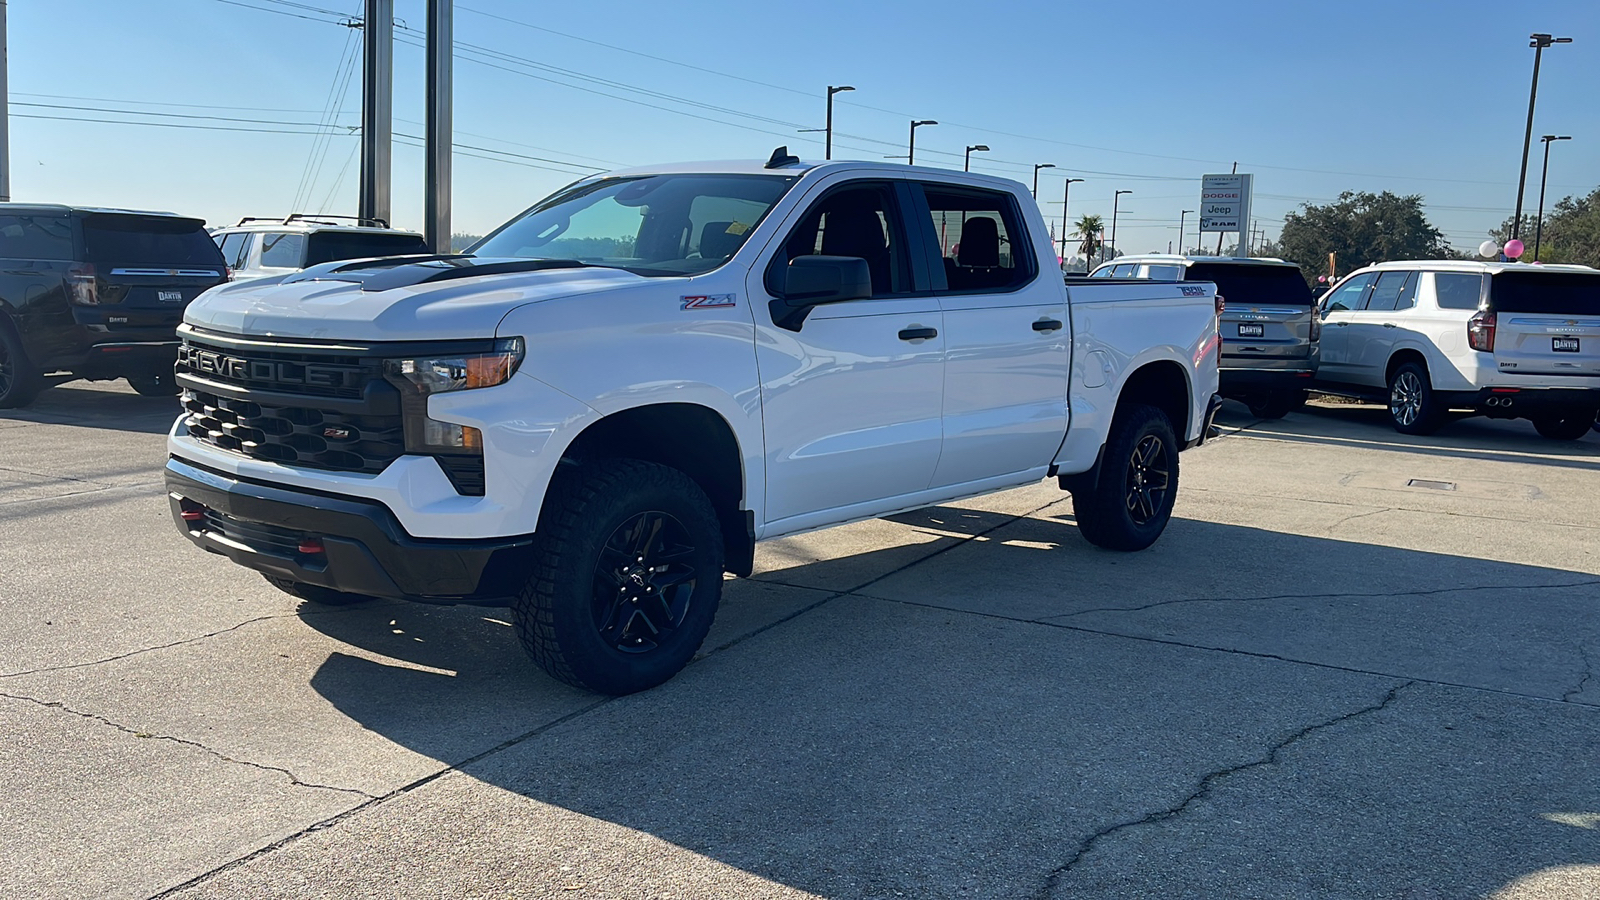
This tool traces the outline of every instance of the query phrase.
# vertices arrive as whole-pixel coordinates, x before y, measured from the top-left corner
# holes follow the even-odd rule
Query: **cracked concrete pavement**
[[[1158,546],[1136,556],[1098,552],[1075,535],[1070,500],[1049,483],[763,545],[755,578],[730,581],[715,630],[696,662],[668,686],[608,701],[551,683],[523,658],[505,612],[373,602],[340,609],[301,606],[251,574],[194,550],[171,529],[159,477],[172,403],[136,397],[118,383],[56,387],[33,410],[0,414],[0,728],[2,897],[1451,897],[1600,897],[1600,701],[1591,660],[1600,642],[1600,434],[1566,445],[1539,440],[1525,423],[1459,422],[1426,439],[1393,434],[1370,407],[1319,404],[1278,422],[1256,422],[1229,405],[1222,438],[1184,456],[1178,515]]]

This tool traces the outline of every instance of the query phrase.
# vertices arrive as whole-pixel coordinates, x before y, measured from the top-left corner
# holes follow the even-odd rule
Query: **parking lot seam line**
[[[98,660],[44,667],[11,673],[0,673],[0,680],[102,665],[139,655],[194,643],[225,634],[255,623],[278,619],[303,617],[309,615],[340,615],[344,610],[321,611],[285,613],[254,617],[223,629],[155,646],[142,648]]]
[[[943,612],[962,614],[1021,624],[1060,629],[1089,635],[1156,644],[1186,649],[1237,655],[1351,674],[1492,694],[1545,703],[1563,703],[1560,699],[1550,696],[1403,674],[1370,670],[1249,650],[1192,643],[1170,639],[1091,628],[1054,621],[1050,619],[1032,619],[856,593],[858,599],[899,604]],[[1596,704],[1574,704],[1597,708]]]
[[[145,732],[118,723],[104,716],[71,708],[58,701],[47,701],[24,695],[0,692],[0,697],[33,704],[48,709],[57,710],[102,724],[136,738],[169,742],[198,749],[225,762],[277,773],[287,776],[291,784],[298,787],[354,794],[370,799],[374,796],[361,790],[305,781],[286,768],[232,757],[196,741],[175,736]]]
[[[0,500],[0,506],[7,506],[15,504],[34,502],[45,500],[62,500],[67,498],[103,492],[112,489],[117,486],[109,485],[99,485],[81,490],[75,490],[43,497],[30,497],[11,500]]]
[[[1578,683],[1573,689],[1565,693],[1562,698],[1564,702],[1575,702],[1574,698],[1582,695],[1593,674],[1592,663],[1587,646],[1579,644],[1578,649],[1584,664],[1584,670]]]
[[[1593,586],[1600,586],[1600,579],[1588,579],[1572,583],[1525,585],[1474,585],[1410,591],[1391,591],[1372,593],[1341,592],[1318,594],[1297,594],[1251,597],[1204,597],[1167,599],[1133,607],[1098,607],[1043,618],[1038,621],[1054,624],[1059,620],[1100,612],[1115,613],[1133,613],[1166,606],[1194,603],[1257,602],[1298,600],[1363,599],[1417,597],[1459,592],[1466,593],[1495,590],[1514,591],[1560,589]]]
[[[457,772],[490,756],[503,751],[623,698],[617,697],[604,697],[481,752],[459,762],[451,764],[382,795],[365,795],[370,798],[357,805],[309,825],[241,857],[236,858],[150,896],[147,900],[160,900],[208,881],[219,875],[283,848],[310,834],[332,827],[364,811],[416,790],[452,773]]]
[[[6,466],[0,466],[0,472],[30,476],[51,481],[70,481],[104,486],[108,487],[116,485],[111,482],[104,482],[91,479],[67,475],[54,475]]]
[[[1400,505],[1391,507],[1390,511],[1407,512],[1523,524],[1532,524],[1589,530],[1600,530],[1600,525],[1555,521],[1541,517],[1518,518],[1503,516],[1495,516],[1452,510],[1430,509]],[[1289,497],[1278,495],[1261,495],[1228,490],[1220,491],[1197,487],[1185,487],[1186,492],[1216,494],[1232,498],[1245,497],[1253,499],[1294,502],[1329,506],[1356,507],[1371,506],[1365,504],[1305,497]],[[1414,490],[1402,493],[1413,494]]]
[[[1329,525],[1326,530],[1330,535],[1338,528],[1354,520],[1389,512],[1394,512],[1396,508],[1387,507],[1366,512],[1349,515]]]
[[[457,763],[448,766],[388,793],[368,800],[340,813],[306,827],[277,841],[151,896],[148,900],[160,900],[209,880],[218,875],[282,848],[306,835],[329,827],[398,796],[411,792],[453,772],[460,771],[477,762],[538,736],[622,698],[606,697],[551,721]],[[812,604],[736,638],[696,658],[701,659],[724,651],[839,598],[852,594],[961,545],[965,542],[1039,513],[1065,500],[1055,499],[1030,511],[1010,517],[991,527],[866,581],[848,590],[833,592]]]
[[[1194,791],[1177,804],[1148,814],[1142,818],[1123,822],[1101,829],[1082,841],[1072,857],[1048,874],[1045,883],[1035,895],[1038,900],[1046,900],[1055,896],[1063,878],[1101,841],[1123,831],[1176,818],[1209,796],[1218,783],[1234,774],[1276,764],[1287,749],[1312,735],[1358,718],[1381,712],[1396,701],[1401,691],[1413,685],[1414,681],[1405,681],[1390,688],[1380,702],[1305,727],[1272,745],[1262,757],[1243,763],[1226,767],[1204,775]]]

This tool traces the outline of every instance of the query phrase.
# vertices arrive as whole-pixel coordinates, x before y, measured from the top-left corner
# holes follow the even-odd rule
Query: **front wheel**
[[[1594,425],[1595,419],[1588,410],[1576,411],[1569,410],[1558,414],[1535,417],[1532,421],[1535,428],[1540,435],[1548,439],[1570,441],[1584,437]]]
[[[1178,443],[1171,424],[1161,409],[1147,405],[1136,405],[1117,412],[1105,446],[1100,475],[1094,488],[1072,493],[1074,513],[1080,531],[1088,541],[1103,548],[1121,551],[1143,550],[1153,544],[1164,530],[1170,518],[1178,487]]]
[[[177,395],[179,391],[173,371],[159,371],[155,372],[127,376],[128,383],[137,393],[143,396],[160,397],[168,397]]]
[[[1390,395],[1388,409],[1393,427],[1400,433],[1415,435],[1429,434],[1438,429],[1442,417],[1438,402],[1433,393],[1428,373],[1421,364],[1409,362],[1398,367],[1390,377],[1389,385]]]
[[[43,379],[28,357],[18,336],[4,316],[0,316],[0,408],[19,408],[29,405],[44,386]]]
[[[1290,412],[1304,406],[1304,392],[1281,390],[1276,390],[1264,395],[1252,398],[1247,404],[1252,415],[1259,419],[1272,420],[1281,419]],[[1295,396],[1297,393],[1301,396],[1297,404]]]
[[[574,686],[609,695],[631,694],[662,684],[686,666],[707,636],[720,599],[723,571],[723,547],[720,525],[708,497],[692,479],[674,468],[636,460],[616,459],[580,464],[553,481],[539,519],[534,567],[513,608],[516,630],[526,651],[552,677]]]

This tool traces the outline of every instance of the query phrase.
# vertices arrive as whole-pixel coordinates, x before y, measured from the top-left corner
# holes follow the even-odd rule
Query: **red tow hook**
[[[325,548],[321,538],[317,537],[308,537],[303,539],[298,543],[297,551],[302,554],[312,555],[325,553]]]

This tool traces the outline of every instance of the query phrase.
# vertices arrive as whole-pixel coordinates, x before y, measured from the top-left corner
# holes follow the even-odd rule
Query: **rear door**
[[[66,351],[71,347],[70,333],[73,323],[66,297],[68,271],[72,268],[73,248],[71,221],[63,214],[42,211],[0,215],[0,317],[11,316],[36,362]]]
[[[1412,271],[1392,270],[1382,272],[1369,293],[1366,308],[1356,313],[1346,335],[1352,377],[1357,383],[1369,386],[1387,387],[1387,364],[1397,340],[1409,331],[1402,328],[1402,315],[1413,307],[1420,274]]]
[[[933,479],[933,488],[964,484],[1044,468],[1057,453],[1066,431],[1070,341],[1065,291],[1059,278],[1043,278],[1035,249],[1012,193],[929,182],[912,185],[916,219],[923,227],[923,244],[943,315],[947,359],[944,376],[943,447]]]
[[[1592,387],[1600,387],[1600,325],[1600,272],[1504,271],[1491,275],[1489,306],[1496,316],[1494,355],[1499,371],[1508,376],[1570,376],[1586,378]]]
[[[84,265],[74,277],[78,283],[74,293],[80,323],[106,325],[108,332],[159,332],[170,339],[187,304],[205,290],[224,281],[225,264],[220,249],[204,229],[203,220],[179,217],[113,213],[90,213],[83,216],[81,226]]]
[[[1276,264],[1221,263],[1197,262],[1188,267],[1186,280],[1213,282],[1226,303],[1221,323],[1222,352],[1222,368],[1241,368],[1306,361],[1309,357],[1314,299],[1297,266]]]

